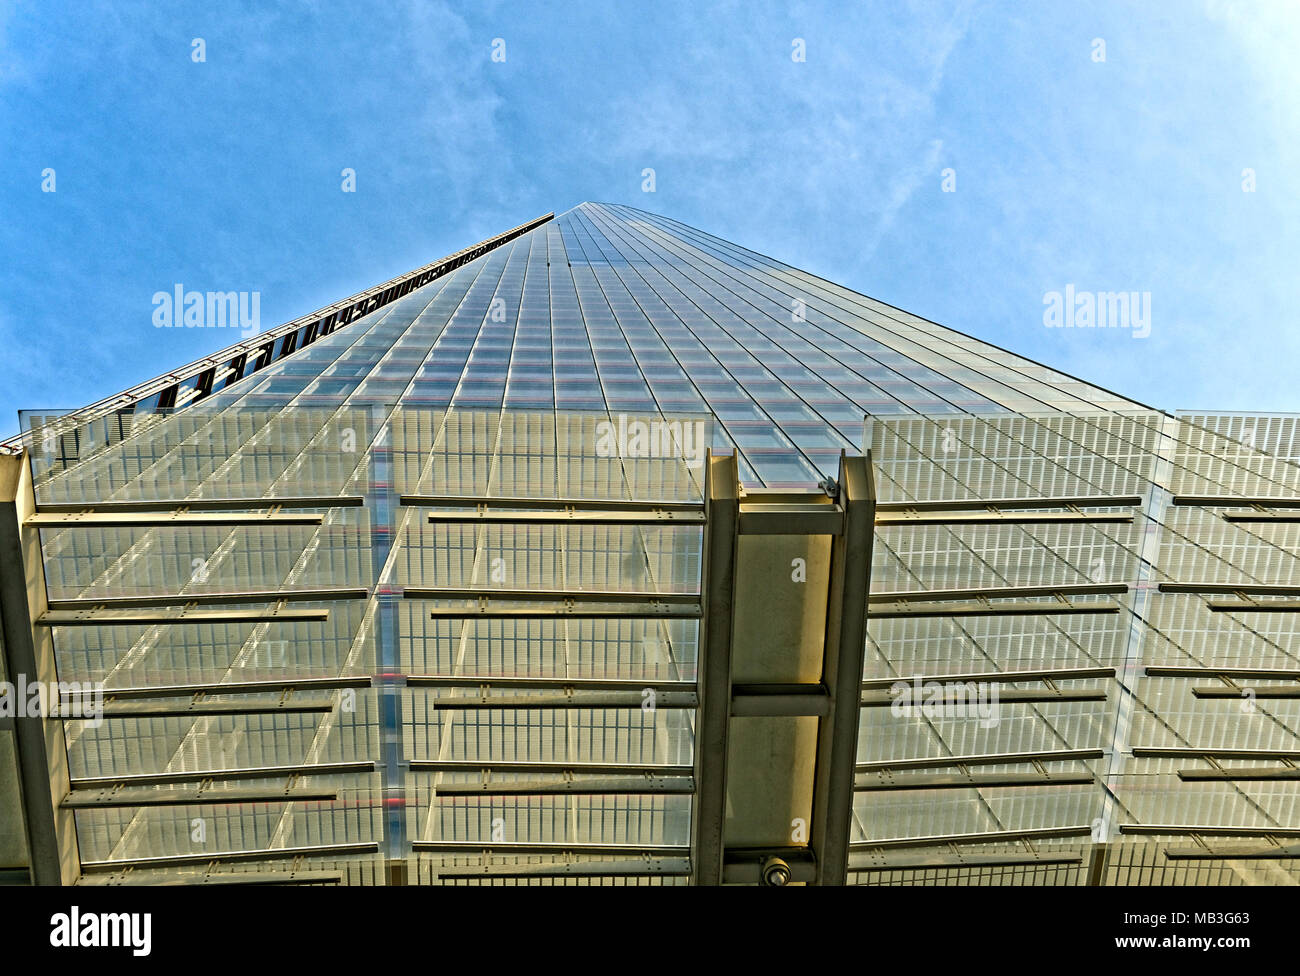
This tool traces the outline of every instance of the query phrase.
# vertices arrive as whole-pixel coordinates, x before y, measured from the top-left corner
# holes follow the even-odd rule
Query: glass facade
[[[67,520],[40,526],[48,615],[59,679],[103,684],[103,721],[68,721],[67,747],[84,881],[197,879],[291,863],[303,883],[683,883],[689,879],[698,644],[704,451],[735,454],[745,488],[810,492],[849,454],[870,450],[880,505],[901,515],[875,529],[849,880],[865,884],[1259,883],[1294,880],[1291,861],[1214,858],[1222,847],[1299,836],[1300,674],[1288,587],[1300,598],[1299,527],[1278,503],[1300,502],[1294,417],[1168,415],[673,221],[626,207],[585,203],[221,387],[182,378],[177,392],[88,420],[28,415],[26,436],[37,508]],[[548,500],[660,506],[661,524],[514,523],[468,518],[489,498],[516,510]],[[973,503],[981,517],[907,524],[926,503]],[[76,523],[77,514],[162,509],[179,517]],[[903,700],[932,686],[970,692],[958,705]],[[945,606],[916,614],[918,592]]]

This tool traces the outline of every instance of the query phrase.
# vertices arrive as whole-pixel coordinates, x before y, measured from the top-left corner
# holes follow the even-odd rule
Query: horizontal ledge
[[[965,600],[980,598],[996,599],[1085,595],[1124,594],[1129,590],[1126,583],[1083,583],[1033,586],[1003,586],[945,589],[876,592],[869,594],[869,602],[874,603],[885,603],[921,601]]]
[[[929,710],[942,710],[959,706],[973,709],[981,705],[991,707],[996,705],[1079,701],[1084,702],[1103,702],[1109,700],[1106,689],[1012,689],[999,693],[995,703],[991,696],[986,697],[944,692],[943,696],[933,699],[927,694],[922,701],[910,697],[898,706],[924,714]],[[861,701],[861,707],[890,707],[902,700],[902,696],[863,694]],[[966,683],[953,682],[955,687]]]
[[[106,719],[170,717],[213,715],[325,713],[332,712],[335,706],[332,700],[324,699],[290,700],[272,702],[220,701],[201,700],[188,703],[140,701],[105,702],[102,706],[102,717]],[[64,716],[65,721],[90,721],[93,719],[79,716]]]
[[[1300,600],[1269,600],[1261,602],[1246,599],[1238,601],[1211,601],[1207,602],[1208,609],[1213,612],[1300,612]]]
[[[184,606],[205,606],[256,603],[324,602],[366,599],[371,591],[364,587],[333,587],[320,589],[260,590],[235,592],[87,597],[72,599],[51,599],[47,605],[50,611],[104,610]]]
[[[607,774],[617,775],[692,776],[695,772],[693,766],[649,764],[532,762],[501,762],[491,761],[411,759],[408,768],[414,772],[436,773],[440,772],[546,774],[568,775]]]
[[[1294,859],[1300,858],[1300,846],[1230,846],[1202,847],[1165,848],[1163,852],[1168,860],[1249,860]]]
[[[696,691],[697,685],[692,681],[616,679],[547,678],[483,676],[408,675],[403,677],[407,686],[488,689],[528,689],[643,692],[648,689],[656,693],[667,692],[679,692],[688,693]]]
[[[681,877],[690,875],[690,861],[688,857],[653,857],[637,858],[629,857],[623,859],[579,862],[561,861],[539,864],[535,863],[460,865],[433,868],[434,875],[440,879],[489,879],[559,877],[592,878],[603,877],[648,877],[652,876]]]
[[[1227,826],[1120,824],[1119,829],[1120,833],[1140,835],[1194,835],[1217,836],[1262,837],[1274,836],[1285,837],[1300,837],[1300,828]]]
[[[489,693],[476,696],[464,695],[428,698],[424,703],[426,708],[442,711],[513,709],[639,709],[650,710],[666,708],[695,708],[698,704],[698,696],[694,690],[687,692],[661,692],[648,697],[641,691],[588,691],[574,690],[570,692],[560,691],[534,695],[522,694],[497,695]]]
[[[1300,679],[1300,669],[1281,669],[1197,666],[1169,666],[1149,665],[1144,668],[1147,677],[1177,677],[1200,678],[1219,676],[1231,678],[1252,678],[1260,680],[1274,679],[1281,680]]]
[[[151,513],[164,513],[187,508],[191,512],[230,510],[256,510],[277,507],[281,509],[307,509],[363,506],[366,500],[360,495],[340,496],[289,496],[277,498],[257,497],[246,497],[222,499],[185,499],[114,501],[63,502],[38,503],[37,514],[53,513],[79,513],[89,511],[97,513],[134,512]]]
[[[89,610],[65,611],[49,611],[33,622],[38,626],[80,626],[84,627],[221,624],[271,622],[326,622],[330,612],[326,609],[272,609],[267,610],[246,610],[182,611],[178,614],[129,612],[121,614],[102,615]]]
[[[870,873],[899,871],[1028,866],[1062,866],[1082,864],[1082,855],[1057,853],[1029,854],[1006,853],[998,854],[937,855],[929,857],[908,857],[878,862],[855,861],[851,855],[847,870],[851,873]]]
[[[664,511],[649,514],[633,511],[583,512],[522,512],[482,511],[475,513],[459,513],[449,512],[431,513],[426,517],[429,524],[466,524],[485,523],[531,525],[681,526],[697,526],[705,524],[703,512],[680,512]]]
[[[1300,684],[1290,687],[1262,687],[1238,688],[1219,686],[1193,687],[1191,691],[1194,698],[1210,700],[1226,699],[1239,700],[1247,697],[1256,700],[1283,700],[1300,699]]]
[[[1227,759],[1293,759],[1300,760],[1300,749],[1276,749],[1172,747],[1148,747],[1134,746],[1131,751],[1134,758],[1188,758],[1207,757]]]
[[[875,521],[876,527],[955,525],[984,525],[999,524],[1022,525],[1082,523],[1093,524],[1132,524],[1135,520],[1134,514],[1116,513],[1056,512],[1028,512],[1006,513],[990,511],[986,512],[963,512],[887,513],[877,516]]]
[[[174,771],[146,774],[130,774],[71,778],[70,785],[74,790],[104,788],[118,786],[129,787],[163,785],[192,782],[282,778],[310,775],[329,775],[376,772],[375,761],[353,761],[337,763],[293,765],[193,771]]]
[[[629,608],[599,602],[571,601],[545,606],[501,606],[502,601],[482,600],[474,607],[436,607],[429,610],[430,619],[548,619],[555,618],[596,620],[699,619],[702,615],[701,605],[678,605],[651,603]]]
[[[220,851],[196,854],[155,856],[142,858],[83,862],[82,871],[86,873],[102,873],[120,871],[129,868],[140,870],[153,868],[198,866],[219,862],[242,862],[337,856],[341,857],[379,853],[380,847],[379,842],[357,842],[342,844],[293,847],[256,850]]]
[[[122,879],[114,879],[108,875],[97,875],[78,883],[89,886],[231,886],[342,884],[343,878],[342,873],[330,871],[304,870],[277,872],[230,872],[210,873],[195,876],[177,875],[158,877],[154,876],[138,878],[124,872]]]
[[[104,688],[103,693],[104,701],[134,699],[171,698],[185,698],[197,695],[223,695],[273,693],[281,693],[285,691],[360,688],[369,688],[373,679],[368,675],[220,683],[158,686],[137,686],[121,688]]]
[[[568,510],[593,513],[608,512],[629,512],[652,513],[659,511],[681,513],[703,513],[705,506],[700,502],[674,500],[652,501],[643,500],[627,501],[596,499],[519,497],[441,496],[413,494],[399,494],[399,505],[411,507],[432,507],[436,508],[532,511],[548,513],[560,513]]]
[[[1300,585],[1276,584],[1263,584],[1250,582],[1230,583],[1204,582],[1162,582],[1158,584],[1159,592],[1181,594],[1210,594],[1225,595],[1240,594],[1255,595],[1300,596]]]
[[[1113,667],[1083,667],[1079,668],[1044,669],[996,672],[981,672],[947,675],[907,676],[865,679],[862,683],[862,689],[873,689],[890,688],[900,683],[913,686],[918,682],[957,683],[1007,683],[1067,680],[1114,677],[1118,671]]]
[[[28,517],[24,524],[41,528],[63,528],[74,527],[97,528],[148,528],[177,526],[184,527],[280,525],[310,526],[323,524],[325,515],[318,513],[285,513],[273,512],[261,513],[189,512],[181,510],[170,513],[116,512],[39,513]]]
[[[1260,767],[1248,769],[1237,768],[1231,769],[1180,769],[1177,773],[1180,780],[1190,782],[1275,782],[1300,780],[1300,767],[1290,766],[1280,767]]]
[[[1020,830],[1007,830],[962,834],[938,835],[850,843],[849,849],[852,854],[877,850],[909,848],[968,843],[993,843],[1010,841],[1052,839],[1060,837],[1091,836],[1093,829],[1089,824],[1057,828],[1031,828]]]
[[[827,499],[821,503],[780,503],[749,501],[740,501],[737,511],[736,533],[742,535],[838,535],[842,533],[844,524],[844,510]]]
[[[550,842],[485,842],[463,841],[416,841],[411,842],[411,849],[417,853],[453,855],[534,854],[552,854],[599,855],[612,854],[632,856],[689,856],[690,848],[686,846],[672,845],[648,845]]]
[[[976,789],[1002,787],[1020,787],[1068,785],[1090,785],[1095,781],[1092,773],[1047,773],[1031,772],[947,774],[937,774],[905,777],[896,779],[890,778],[887,770],[865,774],[877,778],[864,780],[861,772],[854,786],[855,792],[896,791],[945,789]]]
[[[1086,749],[990,754],[929,758],[875,761],[859,763],[855,766],[855,773],[867,773],[882,770],[896,770],[977,765],[994,765],[1018,763],[1041,762],[1076,761],[1102,758],[1105,754],[1101,748]]]
[[[690,794],[694,792],[694,776],[615,776],[564,775],[551,779],[515,780],[497,780],[489,778],[466,782],[441,783],[432,788],[435,796],[461,797],[482,796],[603,795],[677,794]]]
[[[977,617],[990,616],[1039,616],[1093,614],[1118,614],[1121,609],[1119,604],[1101,601],[1086,603],[1075,603],[1059,601],[1019,602],[1008,601],[1003,603],[975,602],[950,602],[882,604],[879,609],[873,608],[868,610],[868,617],[874,619],[886,619],[969,616]]]
[[[1213,495],[1174,495],[1171,500],[1172,505],[1180,506],[1222,507],[1237,506],[1254,506],[1282,508],[1300,508],[1300,498],[1291,497]]]
[[[1133,495],[1109,496],[1105,495],[1059,496],[1016,498],[903,501],[876,502],[876,512],[978,511],[989,507],[1005,510],[1019,510],[1076,507],[1081,508],[1116,507],[1134,507],[1142,504],[1141,496]]]
[[[615,605],[645,603],[692,606],[699,605],[700,594],[635,591],[529,590],[499,589],[404,587],[402,595],[409,599],[463,600],[486,600],[538,603],[562,603],[566,601],[595,605]]]
[[[338,790],[307,787],[293,787],[277,790],[263,788],[173,789],[155,789],[148,787],[131,788],[73,789],[64,799],[60,806],[65,809],[132,808],[140,807],[256,803],[283,803],[303,801],[335,801],[338,797]]]
[[[830,713],[830,698],[828,690],[822,684],[737,684],[732,687],[730,714],[737,717],[795,717],[804,716],[823,717]]]
[[[1224,521],[1231,523],[1263,523],[1294,524],[1300,521],[1300,513],[1288,512],[1284,513],[1243,510],[1244,511],[1228,511],[1221,514]]]

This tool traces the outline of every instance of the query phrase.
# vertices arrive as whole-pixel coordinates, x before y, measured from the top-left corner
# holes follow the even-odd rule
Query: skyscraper
[[[1300,484],[1294,417],[1164,413],[668,219],[622,206],[587,203],[504,234],[73,414],[25,414],[23,435],[6,443],[0,601],[12,727],[0,726],[0,783],[12,782],[2,849],[15,880],[73,883],[592,883],[1133,884],[1290,882],[1300,821],[1300,667],[1294,641]],[[47,689],[43,715],[19,707],[29,686]]]

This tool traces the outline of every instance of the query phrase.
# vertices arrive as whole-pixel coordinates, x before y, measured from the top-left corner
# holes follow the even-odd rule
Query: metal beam
[[[702,614],[698,642],[699,705],[695,727],[695,782],[697,787],[692,808],[691,881],[698,885],[720,885],[723,879],[723,833],[726,816],[726,790],[732,668],[732,640],[735,568],[739,511],[739,475],[736,455],[712,456],[706,456],[705,487],[706,519],[702,555]]]
[[[812,716],[824,717],[830,714],[831,702],[828,690],[823,684],[792,685],[774,684],[738,684],[733,686],[731,702],[731,715],[747,717]]]
[[[117,786],[128,787],[158,786],[180,783],[253,779],[286,778],[292,776],[349,774],[374,772],[377,764],[373,761],[350,761],[335,763],[289,765],[189,771],[184,770],[158,773],[128,774],[72,778],[70,784],[73,790],[103,789]]]
[[[565,498],[456,496],[437,496],[413,494],[400,494],[399,501],[402,506],[481,510],[490,512],[501,511],[516,515],[529,510],[545,514],[568,513],[612,513],[635,512],[642,515],[652,515],[659,512],[678,514],[703,514],[704,506],[702,502],[678,500],[645,501]],[[474,515],[470,512],[447,512],[452,515]]]
[[[476,780],[459,782],[440,782],[434,788],[435,795],[452,797],[483,796],[600,795],[685,794],[694,793],[693,779],[689,776],[598,776],[565,774],[547,779],[503,780],[486,773]]]
[[[1222,507],[1233,506],[1252,506],[1282,508],[1300,508],[1300,498],[1258,496],[1210,495],[1174,495],[1170,503],[1179,506]]]
[[[284,608],[193,611],[184,608],[178,613],[144,612],[123,612],[102,614],[94,610],[60,611],[47,611],[35,623],[42,627],[71,627],[185,625],[274,622],[323,622],[329,620],[329,611],[325,609],[290,609]]]
[[[846,884],[860,710],[861,686],[865,654],[874,524],[876,517],[876,491],[869,453],[866,457],[841,456],[838,481],[840,506],[844,509],[843,531],[832,540],[830,583],[827,606],[822,683],[827,687],[832,703],[831,715],[819,722],[817,759],[809,840],[816,861],[815,884],[838,885]]]
[[[950,789],[974,789],[1010,787],[1029,787],[1051,785],[1091,785],[1095,780],[1091,772],[1075,773],[1029,772],[926,774],[894,778],[891,771],[881,771],[860,775],[853,789],[858,792],[869,792]]]
[[[1292,687],[1253,687],[1246,689],[1238,687],[1213,686],[1192,688],[1192,696],[1199,699],[1242,699],[1245,691],[1249,690],[1251,698],[1255,700],[1283,700],[1300,699],[1300,684]]]
[[[656,764],[586,763],[552,762],[502,762],[487,760],[449,760],[413,759],[408,761],[410,770],[414,772],[507,773],[511,774],[576,776],[585,775],[618,775],[664,777],[691,777],[694,771],[693,766]]]
[[[1236,594],[1251,595],[1300,596],[1300,585],[1282,584],[1265,584],[1250,582],[1219,583],[1215,582],[1160,582],[1158,586],[1159,591],[1166,593],[1232,595]]]
[[[1052,853],[1009,853],[987,854],[968,853],[964,854],[919,855],[895,856],[882,860],[868,862],[856,857],[850,859],[849,871],[855,873],[873,873],[897,871],[971,869],[984,869],[996,867],[1036,867],[1082,865],[1082,854]]]
[[[1183,848],[1173,847],[1164,848],[1163,853],[1168,860],[1285,860],[1300,859],[1300,845],[1277,845],[1264,847],[1249,845],[1230,845],[1226,846],[1191,846]]]
[[[264,788],[239,788],[155,789],[150,787],[91,789],[73,789],[63,800],[61,806],[66,809],[136,808],[142,807],[256,803],[280,803],[304,801],[335,801],[338,797],[338,790],[296,786],[277,790]]]
[[[235,682],[178,685],[136,686],[121,688],[104,688],[103,693],[105,700],[172,698],[187,698],[197,695],[223,695],[281,693],[288,691],[359,688],[369,688],[372,683],[371,677],[367,675]]]
[[[1261,602],[1248,599],[1237,601],[1207,601],[1207,608],[1213,612],[1295,612],[1300,611],[1300,600],[1269,600]]]
[[[1124,594],[1129,590],[1126,583],[1074,583],[1068,584],[1026,586],[1009,585],[967,588],[877,592],[870,594],[869,603],[899,603],[913,601],[939,601],[954,600],[1053,597],[1084,595]]]
[[[178,594],[154,594],[143,596],[104,596],[49,600],[47,608],[52,611],[109,610],[166,607],[237,605],[246,603],[315,602],[345,601],[367,599],[370,591],[364,587],[330,587],[313,589],[258,590],[246,591]]]
[[[26,524],[40,528],[163,528],[173,526],[202,528],[232,526],[318,526],[324,523],[324,515],[320,513],[286,513],[273,510],[259,514],[228,512],[191,512],[181,509],[168,513],[97,512],[89,510],[73,513],[37,513],[27,519]]]
[[[973,843],[999,843],[1015,841],[1040,840],[1079,836],[1091,836],[1093,829],[1091,825],[1077,825],[1068,827],[1016,829],[960,834],[920,836],[854,843],[849,846],[852,853],[860,853],[873,851]]]
[[[1149,665],[1144,669],[1148,677],[1180,677],[1198,678],[1218,676],[1229,678],[1257,679],[1300,680],[1300,669],[1285,669],[1195,666],[1165,666]]]
[[[1131,748],[1133,756],[1139,758],[1209,758],[1254,760],[1255,759],[1292,759],[1300,761],[1300,750],[1292,749],[1269,749],[1198,747],[1138,747]]]
[[[144,870],[156,868],[199,866],[221,862],[235,863],[322,857],[346,857],[364,854],[375,854],[379,852],[379,843],[371,841],[339,844],[244,850],[221,851],[179,855],[171,855],[83,862],[82,869],[87,874],[109,873],[131,869]]]
[[[4,656],[3,673],[8,681],[48,684],[57,680],[51,632],[33,627],[33,620],[45,612],[46,591],[38,530],[23,527],[35,504],[27,455],[0,455],[0,651]],[[68,790],[68,763],[63,723],[52,717],[16,716],[13,721],[20,794],[32,880],[38,885],[74,884],[80,872],[75,816],[59,808],[58,801]]]
[[[997,672],[977,672],[947,675],[918,675],[867,679],[862,682],[862,689],[890,688],[900,683],[911,685],[928,682],[951,683],[955,682],[1006,683],[1069,680],[1092,678],[1108,678],[1116,676],[1116,667],[1086,667],[1080,668],[1041,669]]]
[[[250,886],[276,885],[293,886],[327,884],[342,884],[343,874],[333,871],[303,870],[276,872],[231,872],[207,873],[196,877],[191,875],[168,876],[148,875],[136,876],[132,869],[119,874],[97,875],[84,879],[80,884],[87,886]]]
[[[439,866],[432,868],[437,879],[485,879],[559,878],[648,877],[684,877],[690,875],[690,859],[686,857],[629,857],[621,859],[594,861],[556,861],[545,863],[511,863]]]
[[[1013,689],[998,693],[998,704],[1011,704],[1077,701],[1108,701],[1108,692],[1104,689]],[[927,697],[925,701],[913,701],[906,706],[921,714],[930,708],[941,709],[971,700],[964,693],[958,694],[955,690],[965,683],[954,683],[952,695],[945,690],[943,696],[932,701]],[[897,697],[887,693],[877,694],[862,694],[861,707],[890,707],[897,701]]]
[[[1098,496],[1058,496],[992,499],[965,499],[951,500],[937,499],[918,501],[878,501],[876,508],[881,513],[916,511],[976,511],[988,508],[1003,510],[1024,510],[1058,508],[1072,508],[1136,507],[1143,503],[1140,495]]]
[[[739,504],[737,530],[738,534],[747,535],[838,535],[843,531],[844,513],[841,507],[832,503],[822,495],[821,500],[802,504],[741,500]]]
[[[279,700],[262,702],[242,701],[216,701],[200,699],[187,703],[139,701],[105,702],[102,707],[102,717],[106,719],[170,717],[182,717],[204,715],[228,715],[288,713],[326,713],[334,711],[334,702],[330,699]],[[68,717],[65,721],[85,721],[76,717]]]
[[[1188,782],[1278,782],[1300,780],[1300,767],[1292,766],[1274,767],[1215,769],[1180,769],[1177,774],[1180,780]]]
[[[1092,749],[1056,750],[1029,752],[989,754],[860,762],[855,766],[858,774],[889,770],[898,770],[1023,763],[1077,761],[1104,758],[1105,752],[1101,748]]]
[[[602,856],[606,855],[677,857],[690,855],[690,848],[678,845],[651,845],[553,842],[490,842],[468,841],[416,841],[411,842],[412,850],[417,853],[453,855],[581,855]]]
[[[648,700],[641,690],[617,691],[559,691],[536,694],[513,693],[497,694],[489,688],[478,695],[460,695],[428,698],[424,706],[432,710],[449,711],[507,709],[642,709]],[[697,693],[693,690],[688,692],[667,692],[656,694],[654,701],[656,708],[696,708],[698,701]]]
[[[1116,513],[1055,512],[1022,512],[1013,514],[994,511],[985,513],[967,512],[888,513],[877,517],[876,526],[880,528],[890,528],[903,526],[970,525],[1031,525],[1081,523],[1096,524],[1131,524],[1135,519],[1134,514]]]
[[[181,509],[197,512],[232,510],[253,511],[272,508],[285,509],[306,509],[364,506],[364,497],[360,495],[338,496],[241,497],[237,498],[174,499],[77,502],[48,502],[40,504],[35,511],[38,515],[63,514],[77,514],[89,511],[99,514],[140,513],[168,514]]]
[[[1143,824],[1122,824],[1118,827],[1121,833],[1130,834],[1159,835],[1192,835],[1248,837],[1300,837],[1300,828],[1235,826],[1229,825],[1165,825]]]
[[[1107,602],[1076,603],[1065,601],[1009,602],[941,602],[929,603],[913,602],[890,604],[874,607],[868,612],[872,619],[924,618],[935,617],[959,617],[1060,615],[1097,614],[1117,614],[1122,609],[1118,604]]]
[[[508,677],[488,675],[472,676],[409,675],[405,676],[384,675],[385,678],[394,678],[410,687],[422,687],[569,691],[618,691],[641,692],[651,690],[657,695],[663,693],[693,693],[698,689],[694,681],[680,681],[621,679],[602,679],[527,677]]]

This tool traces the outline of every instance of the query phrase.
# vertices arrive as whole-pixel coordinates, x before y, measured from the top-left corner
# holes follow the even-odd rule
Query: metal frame
[[[838,885],[846,884],[860,710],[861,686],[867,638],[874,525],[876,518],[876,492],[869,452],[866,457],[840,457],[839,500],[844,512],[843,533],[833,539],[822,680],[832,701],[832,714],[819,723],[817,765],[814,786],[814,805],[809,840],[816,861],[815,884]]]
[[[216,393],[216,380],[223,379],[222,389],[332,332],[517,238],[554,218],[551,212],[443,258],[244,341],[83,408],[53,423],[57,437],[72,433],[87,422],[133,410],[135,406],[156,394],[160,410],[176,407],[179,384],[197,377],[199,394],[183,402],[186,407]],[[18,454],[23,450],[25,439],[35,435],[34,431],[0,442],[0,453]]]
[[[698,644],[699,703],[696,717],[694,754],[696,790],[692,805],[691,882],[698,885],[718,885],[723,881],[728,747],[732,669],[731,665],[735,566],[739,516],[739,473],[735,455],[706,456],[705,485],[706,522],[702,558],[702,614]]]

